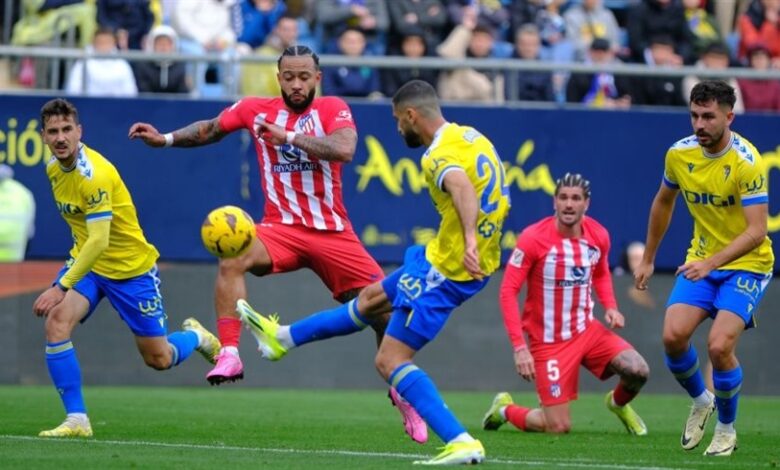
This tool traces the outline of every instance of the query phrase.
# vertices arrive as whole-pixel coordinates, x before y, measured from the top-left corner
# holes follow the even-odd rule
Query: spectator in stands
[[[668,59],[680,64],[693,62],[696,57],[693,52],[693,36],[687,24],[684,10],[681,4],[674,0],[644,0],[630,10],[627,26],[632,59],[637,62],[647,62],[646,58],[651,39],[655,37],[666,36],[671,39],[674,49],[674,55]]]
[[[230,51],[235,45],[236,37],[231,25],[231,0],[176,0],[173,4],[173,10],[171,14],[171,25],[179,35],[179,47],[181,52],[186,54],[201,55],[208,53],[220,53]],[[190,64],[188,73],[194,77],[194,86],[199,95],[214,95],[219,96],[224,92],[222,81],[225,70],[213,65],[202,62]]]
[[[379,73],[376,69],[365,66],[341,66],[337,67],[323,67],[322,74],[322,91],[324,95],[332,95],[344,97],[377,97],[380,93]],[[362,31],[356,28],[347,28],[340,36],[338,42],[338,53],[350,57],[360,57],[366,54],[366,38]]]
[[[280,95],[280,88],[277,76],[278,69],[276,61],[272,63],[242,63],[241,70],[240,93],[245,96],[275,97]],[[272,32],[267,37],[265,43],[254,51],[254,55],[278,58],[287,47],[297,44],[299,33],[297,18],[285,13],[277,22]]]
[[[747,49],[755,43],[763,43],[769,51],[774,65],[780,67],[780,0],[754,0],[746,12],[739,19],[738,27],[740,36],[739,53],[739,58],[744,61],[747,56]]]
[[[613,12],[603,6],[603,0],[582,0],[582,3],[576,4],[567,9],[564,15],[566,26],[566,35],[574,50],[574,58],[579,61],[585,61],[588,57],[588,52],[594,38],[603,38],[608,40],[612,51],[619,52],[621,47],[619,27]]]
[[[478,70],[471,68],[461,68],[441,72],[439,81],[438,90],[441,99],[448,100],[474,101],[500,103],[504,101],[504,78],[501,73],[487,70]],[[475,9],[467,9],[463,17],[462,23],[455,27],[446,39],[436,49],[439,56],[450,59],[477,58],[490,58],[494,44],[494,30],[487,24],[481,24],[477,22],[477,13]]]
[[[567,102],[578,103],[583,103],[593,107],[610,109],[619,108],[629,108],[632,102],[631,91],[631,79],[624,75],[616,75],[606,72],[592,74],[572,73],[567,84],[566,95]],[[608,39],[597,37],[591,41],[588,53],[588,62],[597,65],[612,65],[620,62],[615,55],[612,45]]]
[[[511,29],[516,38],[517,31],[524,25],[530,23],[536,23],[536,19],[539,12],[544,9],[546,1],[544,0],[514,0],[506,7],[509,12]]]
[[[234,5],[234,28],[239,46],[243,52],[248,53],[264,44],[267,35],[271,33],[279,19],[286,12],[286,6],[283,0],[240,0],[240,2]]]
[[[539,29],[543,47],[549,51],[549,55],[553,61],[564,62],[570,62],[574,57],[574,53],[572,45],[566,36],[566,23],[560,12],[564,0],[546,0],[545,8],[538,12],[535,22]]]
[[[386,68],[381,71],[380,79],[382,92],[385,96],[392,97],[403,84],[411,80],[416,79],[422,80],[436,87],[438,80],[438,71],[434,69],[414,67],[414,61],[422,57],[430,56],[430,46],[425,39],[423,31],[412,28],[407,28],[409,34],[402,37],[399,49],[391,48],[388,51],[389,55],[400,55],[409,59],[405,67],[401,68]]]
[[[91,42],[95,33],[97,25],[95,18],[96,14],[94,3],[81,0],[45,0],[36,2],[28,1],[23,3],[22,18],[14,25],[11,40],[11,44],[21,46],[42,45],[65,33],[71,28],[75,28],[78,34],[79,47],[87,47]]]
[[[521,101],[554,101],[553,80],[551,73],[542,71],[512,71],[507,73],[505,89],[505,98],[510,99],[516,98]],[[516,33],[512,58],[529,61],[537,61],[541,59],[541,40],[539,30],[535,24],[529,23],[518,29]]]
[[[489,25],[495,32],[495,39],[501,41],[505,41],[510,34],[510,11],[504,6],[508,3],[504,0],[446,0],[446,5],[451,25],[457,25],[462,23],[463,17],[467,10],[475,10],[478,23]],[[474,12],[468,12],[469,16]]]
[[[700,59],[696,64],[696,67],[713,70],[725,70],[729,68],[730,60],[728,48],[723,43],[711,43],[703,52]],[[736,101],[732,109],[734,113],[739,114],[744,113],[745,109],[743,100],[737,80],[733,78],[721,78],[735,89]],[[703,80],[696,76],[686,76],[683,80],[683,98],[690,96],[691,91],[696,84]]]
[[[144,38],[151,28],[154,20],[149,0],[97,0],[97,17],[98,27],[104,27],[114,30],[116,35],[118,48],[122,50],[132,49],[137,51],[142,48]]]
[[[77,61],[71,69],[64,89],[70,94],[84,94],[90,96],[136,96],[138,91],[132,69],[129,63],[124,59],[118,58],[93,58]],[[98,54],[109,54],[117,52],[117,45],[114,31],[104,27],[100,27],[94,36],[92,46],[87,47],[89,51]]]
[[[443,37],[444,28],[447,26],[448,18],[447,12],[441,0],[395,0],[388,2],[388,8],[390,20],[390,32],[388,40],[388,49],[396,53],[401,50],[401,42],[410,36],[422,35],[426,43],[426,48],[430,49],[439,44]]]
[[[693,37],[694,53],[700,58],[710,44],[723,42],[723,38],[714,17],[708,13],[706,9],[701,7],[701,0],[682,0],[684,8],[686,20]]]
[[[14,174],[12,167],[5,164],[0,164],[0,262],[18,262],[24,260],[28,240],[33,237],[35,229],[34,221],[36,208],[34,196],[30,190],[13,178]]]
[[[316,5],[316,19],[322,29],[322,47],[324,51],[329,52],[336,50],[336,40],[346,28],[359,28],[366,37],[368,51],[375,55],[384,55],[386,47],[387,35],[390,23],[386,2],[382,0],[317,0]]]
[[[185,63],[167,60],[155,60],[153,61],[138,61],[133,64],[133,69],[139,92],[154,93],[187,93],[191,90],[187,82]],[[178,36],[172,27],[165,25],[160,25],[151,30],[146,41],[145,51],[161,54],[171,54],[178,52]]]
[[[649,76],[636,78],[632,86],[633,94],[633,102],[637,104],[671,106],[686,106],[689,102],[683,97],[682,86],[682,81],[679,77],[663,76]],[[675,51],[674,44],[670,36],[663,35],[652,37],[649,42],[649,46],[645,55],[646,64],[651,67],[662,69],[667,68],[678,68],[682,66],[681,58]]]
[[[740,78],[738,82],[746,111],[780,111],[780,80],[772,79],[752,79]],[[769,69],[771,64],[771,60],[769,50],[765,45],[759,42],[755,44],[748,49],[748,56],[749,64],[752,69],[765,71]]]

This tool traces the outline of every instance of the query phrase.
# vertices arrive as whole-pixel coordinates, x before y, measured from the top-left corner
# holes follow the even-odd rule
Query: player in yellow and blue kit
[[[436,464],[479,463],[485,458],[483,445],[470,435],[446,405],[430,377],[412,362],[415,354],[438,334],[454,309],[481,290],[488,282],[489,275],[499,267],[501,229],[510,205],[503,165],[490,141],[475,129],[446,121],[442,115],[435,89],[424,81],[413,80],[401,87],[393,98],[393,114],[397,121],[399,131],[409,147],[429,146],[422,158],[422,166],[432,199],[442,219],[435,238],[426,246],[413,246],[407,250],[403,266],[386,278],[365,288],[357,299],[334,309],[319,312],[289,326],[279,325],[275,315],[268,319],[256,312],[243,300],[238,302],[238,313],[257,339],[262,356],[277,361],[292,348],[313,341],[354,332],[366,327],[377,316],[392,311],[391,318],[375,360],[378,371],[419,414],[445,443],[444,451],[434,458],[420,463]]]
[[[185,320],[182,331],[167,335],[167,320],[159,288],[156,261],[159,255],[155,247],[147,242],[140,227],[130,194],[114,166],[100,154],[80,142],[82,132],[76,108],[64,99],[55,99],[46,103],[41,110],[42,136],[53,155],[46,168],[58,210],[71,229],[74,242],[69,260],[59,273],[54,284],[34,301],[33,313],[46,317],[46,362],[53,382],[61,397],[67,416],[64,422],[54,429],[42,431],[39,435],[46,437],[88,437],[93,434],[82,395],[80,366],[71,339],[71,333],[77,322],[85,322],[102,298],[106,297],[135,335],[137,346],[146,364],[158,370],[167,369],[182,362],[196,349],[213,363],[213,356],[220,349],[219,341],[193,318]]]
[[[681,438],[682,448],[692,450],[702,439],[707,421],[717,407],[718,421],[713,438],[704,455],[728,456],[736,449],[737,439],[734,427],[743,372],[734,352],[742,331],[755,325],[755,312],[771,277],[774,261],[771,242],[767,235],[768,201],[767,174],[761,155],[750,142],[729,128],[734,118],[735,90],[723,81],[703,81],[694,87],[690,96],[690,115],[695,134],[677,142],[667,151],[663,181],[651,207],[645,254],[634,274],[636,287],[644,291],[651,276],[657,249],[669,225],[677,194],[681,193],[694,220],[694,233],[685,263],[677,269],[677,279],[667,304],[663,335],[667,366],[693,399],[694,403]],[[708,335],[709,356],[713,365],[714,397],[705,387],[696,351],[690,341],[693,331],[709,317],[714,319]]]

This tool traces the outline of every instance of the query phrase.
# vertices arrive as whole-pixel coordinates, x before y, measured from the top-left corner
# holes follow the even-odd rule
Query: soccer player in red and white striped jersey
[[[624,318],[617,308],[607,259],[610,246],[609,234],[603,226],[585,214],[590,202],[590,183],[580,175],[568,173],[557,181],[554,199],[555,214],[527,227],[518,238],[517,245],[507,264],[499,295],[505,325],[514,350],[514,360],[518,373],[526,380],[534,380],[542,408],[531,409],[513,404],[511,397],[506,391],[498,394],[483,421],[484,429],[495,430],[508,420],[521,430],[559,433],[568,432],[571,426],[568,402],[577,399],[579,366],[583,365],[599,379],[605,380],[615,374],[621,377],[615,389],[606,395],[607,407],[618,416],[631,434],[644,435],[647,431],[641,419],[628,404],[637,394],[646,381],[649,373],[648,366],[640,354],[627,342],[594,318],[592,289],[606,310],[605,320],[611,329],[624,327]],[[527,281],[528,290],[522,316],[518,304],[518,293]],[[526,344],[526,333],[531,345]]]
[[[247,297],[244,276],[247,271],[259,275],[292,271],[305,267],[312,269],[323,281],[338,301],[345,302],[355,297],[362,288],[383,278],[383,271],[367,252],[352,229],[342,198],[341,166],[352,161],[357,142],[357,132],[349,106],[338,97],[314,97],[321,75],[318,56],[306,46],[290,46],[282,53],[278,62],[281,97],[265,98],[244,98],[226,109],[213,119],[194,122],[171,133],[163,134],[147,123],[136,123],[130,128],[129,137],[142,139],[146,144],[155,147],[190,147],[210,144],[237,130],[248,129],[254,137],[265,201],[263,218],[257,226],[257,240],[253,242],[247,254],[233,259],[221,259],[215,290],[215,303],[219,336],[223,346],[216,367],[206,375],[210,383],[215,384],[243,378],[243,368],[237,351],[241,324],[235,313],[237,300]],[[386,319],[373,325],[379,336],[384,330]]]

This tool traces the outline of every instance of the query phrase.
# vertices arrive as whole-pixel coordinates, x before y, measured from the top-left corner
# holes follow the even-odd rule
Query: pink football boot
[[[427,426],[425,422],[419,415],[410,403],[409,403],[398,394],[394,387],[391,387],[389,391],[389,397],[393,405],[396,406],[402,415],[405,432],[416,442],[422,444],[427,442],[428,437]]]
[[[212,385],[219,385],[225,382],[234,382],[243,379],[243,367],[239,356],[223,350],[216,357],[216,365],[206,376],[207,381]]]

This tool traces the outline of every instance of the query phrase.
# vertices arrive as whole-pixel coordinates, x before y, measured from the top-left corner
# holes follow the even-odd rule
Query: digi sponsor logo
[[[520,249],[519,248],[515,248],[512,253],[509,260],[509,264],[517,267],[521,267],[524,256],[524,252]]]
[[[686,200],[689,204],[695,204],[708,205],[716,207],[729,207],[736,204],[736,198],[732,195],[725,196],[703,192],[697,192],[686,190],[684,190],[683,193]]]
[[[68,215],[74,215],[83,213],[83,210],[77,205],[65,202],[55,201],[58,210],[61,214]]]

